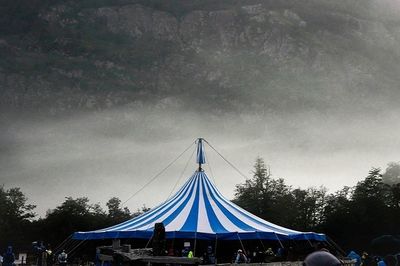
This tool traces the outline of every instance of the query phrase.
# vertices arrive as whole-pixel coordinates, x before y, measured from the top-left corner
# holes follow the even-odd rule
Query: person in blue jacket
[[[3,258],[3,266],[12,266],[14,265],[15,257],[14,252],[13,254],[12,246],[8,246],[7,249],[6,253],[4,253]]]
[[[350,251],[348,255],[346,256],[349,258],[353,260],[357,260],[356,261],[354,265],[356,266],[360,266],[361,264],[361,256],[359,255],[354,251]]]

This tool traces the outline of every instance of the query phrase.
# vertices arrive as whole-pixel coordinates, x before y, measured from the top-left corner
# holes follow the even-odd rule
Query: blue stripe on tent
[[[196,184],[194,184],[191,188],[190,194],[188,195],[183,203],[170,215],[163,221],[164,225],[165,226],[166,226],[176,218],[181,212],[188,203],[191,197],[194,192],[193,192],[196,186]]]
[[[188,190],[192,189],[192,184],[190,184],[195,182],[195,178],[192,178],[190,183],[185,187],[185,190],[173,197],[173,201],[171,201],[160,206],[160,208],[156,211],[147,213],[147,215],[143,216],[139,219],[133,218],[135,219],[130,220],[130,223],[123,227],[119,228],[119,230],[124,230],[129,228],[133,230],[134,228],[141,227],[157,219],[163,215],[172,208],[175,204],[181,200],[187,192]]]
[[[180,230],[183,231],[197,231],[198,222],[198,217],[199,197],[200,185],[200,180],[201,179],[197,178],[197,186],[195,194],[195,199],[193,203],[192,207],[186,220],[184,224]]]
[[[215,196],[228,205],[234,209],[242,215],[254,223],[266,228],[267,228],[278,233],[281,233],[285,235],[289,234],[293,234],[293,231],[287,231],[280,228],[274,227],[274,225],[273,224],[269,224],[263,223],[257,220],[240,210],[238,206],[237,206],[220,195],[220,192],[212,185],[210,180],[207,177],[208,187],[210,187],[213,191],[214,194],[215,192]]]
[[[214,195],[222,201],[233,208],[234,209],[247,218],[252,221],[252,222],[269,229],[272,231],[279,231],[279,233],[285,234],[289,234],[294,232],[292,231],[288,231],[277,228],[272,225],[267,224],[263,223],[244,213],[239,209],[231,202],[220,196],[220,193],[217,191],[216,190],[214,186],[212,186],[210,181],[207,177],[208,185],[208,187],[214,192],[212,196],[213,196],[214,199]],[[228,209],[227,212],[231,213],[231,215],[233,215]],[[223,206],[219,201],[218,203],[222,206]],[[216,201],[218,200],[213,199]],[[254,227],[253,230],[255,230]]]
[[[273,224],[261,219],[259,220],[244,210],[224,198],[211,182],[205,173],[201,172],[195,172],[175,195],[170,199],[148,212],[140,216],[123,223],[105,229],[88,232],[75,232],[72,239],[82,239],[129,238],[142,238],[149,239],[152,234],[153,223],[158,220],[175,206],[178,202],[182,201],[179,207],[163,220],[165,227],[176,219],[185,219],[184,224],[180,231],[172,231],[166,232],[166,238],[192,238],[213,240],[216,238],[223,240],[254,239],[286,240],[290,239],[297,240],[307,240],[311,239],[321,241],[325,241],[327,237],[323,234],[318,234],[311,232],[299,232],[280,227],[275,229]],[[199,200],[201,196],[204,201],[205,212],[207,216],[212,233],[203,233],[195,232],[198,230]],[[213,209],[211,201],[215,201],[215,205],[232,223],[246,232],[229,232],[222,225]],[[258,231],[239,219],[245,217],[254,223],[272,231]],[[182,217],[182,211],[186,207],[191,207],[187,217]],[[192,196],[195,197],[194,202],[192,206],[187,205]],[[230,211],[238,212],[238,218]],[[146,228],[143,230],[139,230],[134,228]],[[202,194],[199,193],[201,184]]]
[[[91,232],[101,231],[100,232],[112,230],[120,230],[125,227],[125,229],[146,219],[151,215],[155,213],[169,204],[173,204],[173,201],[179,196],[180,196],[184,195],[187,190],[191,187],[190,183],[194,181],[193,175],[192,177],[188,179],[178,192],[175,195],[165,202],[159,205],[151,210],[136,217],[119,224],[103,229],[94,231]]]
[[[247,231],[255,231],[256,229],[243,222],[226,209],[218,200],[216,200],[214,193],[210,193],[211,198],[213,199],[217,206],[226,217],[236,226],[242,230]],[[209,188],[209,186],[207,183],[207,188]],[[208,191],[212,192],[211,190]]]
[[[241,214],[258,224],[271,229],[271,231],[277,232],[280,236],[279,232],[284,234],[283,235],[283,236],[287,235],[290,236],[290,239],[295,239],[299,240],[305,237],[307,239],[311,239],[321,241],[325,241],[327,237],[323,234],[317,234],[312,232],[308,233],[298,232],[300,233],[293,233],[294,230],[287,229],[289,230],[287,231],[280,228],[273,227],[272,225],[262,223],[259,221],[254,219],[250,216],[239,209],[240,207],[237,206],[233,204],[229,201],[222,197],[219,191],[212,185],[210,179],[209,181],[208,177],[204,179],[207,181],[207,186],[212,189],[216,196],[232,207],[236,210]],[[267,232],[259,232],[262,233],[260,234],[265,236],[265,233],[269,233]],[[240,235],[243,233],[239,233]]]
[[[223,225],[220,222],[211,206],[211,204],[207,196],[206,189],[206,185],[204,179],[202,179],[203,193],[202,197],[203,196],[207,214],[210,224],[210,226],[213,231],[213,232],[224,233],[228,233],[229,231],[225,229]]]
[[[171,209],[174,205],[182,199],[187,192],[188,191],[192,188],[194,181],[195,183],[195,178],[190,178],[186,185],[186,186],[177,193],[168,201],[158,207],[156,211],[152,212],[151,211],[144,217],[140,217],[143,219],[136,219],[130,220],[135,223],[132,225],[135,225],[142,221],[143,221],[150,218],[152,214],[153,215],[158,215],[156,214],[160,211],[164,213],[165,213],[165,208]]]
[[[139,224],[135,224],[131,229],[133,230],[136,228],[145,226],[146,224],[150,224],[152,228],[154,226],[154,222],[157,220],[174,207],[174,205],[171,205],[170,207],[163,210],[150,220],[147,221]],[[176,202],[178,202],[183,199],[184,199],[183,203],[180,205],[182,206],[186,205],[187,201],[189,200],[190,196],[193,192],[194,186],[192,185],[190,186],[188,186],[188,190],[183,193],[177,198]],[[179,207],[172,213],[177,213],[177,214],[181,211],[177,212],[177,211],[179,208]],[[193,179],[193,183],[197,182],[195,181],[197,180]],[[189,194],[185,197],[183,197],[187,194]],[[168,218],[172,216],[170,215],[169,215]]]

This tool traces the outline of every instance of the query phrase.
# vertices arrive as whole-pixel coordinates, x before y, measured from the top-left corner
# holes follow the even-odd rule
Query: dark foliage
[[[4,189],[4,187],[0,185],[0,247],[4,247],[10,243],[14,243],[18,245],[24,245],[24,238],[25,234],[29,229],[31,225],[31,219],[36,215],[32,212],[35,206],[27,203],[27,199],[24,195],[19,188]],[[5,250],[4,248],[1,250]]]
[[[253,178],[246,180],[244,184],[237,185],[234,202],[255,214],[272,222],[299,230],[307,230],[324,232],[338,242],[345,249],[369,250],[374,252],[370,245],[371,240],[381,235],[395,235],[399,232],[396,227],[400,222],[400,187],[398,183],[393,185],[385,184],[382,180],[381,168],[372,168],[366,178],[353,187],[345,187],[341,190],[333,194],[328,194],[324,188],[293,189],[284,183],[283,179],[273,179],[262,158],[257,158]],[[385,173],[390,172],[392,177],[395,169],[399,166],[394,163],[390,163]]]
[[[234,202],[258,216],[277,224],[299,230],[323,232],[332,238],[346,250],[366,250],[371,253],[378,252],[375,247],[376,243],[371,241],[385,235],[397,236],[400,222],[400,184],[395,182],[391,185],[383,182],[382,178],[388,171],[393,174],[393,169],[397,167],[394,163],[389,164],[386,172],[382,174],[380,168],[372,168],[366,178],[358,183],[353,187],[346,187],[332,194],[328,194],[324,187],[303,189],[290,187],[282,178],[273,178],[268,168],[262,158],[257,158],[254,168],[253,177],[236,186],[236,192]],[[34,220],[33,205],[27,203],[27,199],[18,187],[6,190],[2,185],[0,189],[0,236],[0,248],[4,249],[6,245],[11,243],[19,249],[29,250],[31,242],[40,240],[50,244],[55,247],[74,232],[92,230],[106,227],[127,220],[150,209],[144,206],[132,214],[127,207],[121,207],[121,200],[116,197],[111,198],[106,204],[108,211],[104,211],[98,203],[92,205],[87,197],[75,198],[67,197],[63,203],[54,209],[48,211],[45,218]],[[379,254],[385,253],[380,249]]]

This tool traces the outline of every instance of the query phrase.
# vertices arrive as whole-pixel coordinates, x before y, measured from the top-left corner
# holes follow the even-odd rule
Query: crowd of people
[[[52,266],[56,264],[62,266],[66,266],[68,261],[68,256],[64,249],[55,257],[51,249],[49,244],[46,248],[43,244],[43,242],[33,242],[32,245],[33,249],[33,253],[35,256],[35,261],[33,261],[33,264],[39,266]],[[13,251],[13,247],[8,245],[6,252],[1,256],[0,254],[0,266],[15,266],[16,262],[16,257]],[[25,261],[20,261],[19,264],[28,264],[25,257]]]
[[[400,266],[400,253],[394,255],[376,256],[378,255],[372,256],[368,254],[368,253],[364,251],[361,256],[354,251],[352,251],[346,256],[356,261],[355,266]]]
[[[377,256],[370,256],[367,252],[363,252],[361,256],[354,251],[349,252],[347,256],[339,258],[335,256],[325,247],[317,246],[316,250],[307,255],[303,261],[303,266],[337,266],[344,265],[344,261],[352,261],[355,266],[400,266],[400,253],[395,255]],[[232,262],[237,264],[248,263],[254,263],[267,262],[276,260],[284,260],[293,261],[287,253],[283,258],[285,251],[280,248],[274,253],[271,247],[262,252],[257,246],[255,251],[245,253],[242,249],[238,249],[234,256]]]
[[[290,254],[282,248],[278,248],[275,252],[270,248],[261,249],[256,246],[253,252],[238,249],[234,254],[231,262],[237,264],[270,262],[276,260],[290,260]],[[370,256],[366,251],[360,255],[353,250],[346,255],[346,260],[352,260],[355,266],[400,266],[400,253],[395,255],[377,256]],[[64,249],[57,254],[53,253],[49,245],[45,247],[42,242],[33,242],[33,250],[36,257],[35,265],[40,266],[52,266],[56,264],[63,266],[67,266],[68,260],[68,256]],[[313,252],[307,255],[303,262],[303,266],[338,266],[343,265],[343,261],[339,260],[337,257],[330,253],[328,249],[320,246]],[[6,250],[0,258],[0,266],[15,266],[16,259],[12,246],[8,246]],[[217,261],[212,246],[207,246],[206,250],[200,256],[204,264],[214,265]],[[193,258],[194,254],[190,246],[186,246],[178,254],[183,257]],[[179,255],[177,254],[170,254],[170,250],[167,255]]]

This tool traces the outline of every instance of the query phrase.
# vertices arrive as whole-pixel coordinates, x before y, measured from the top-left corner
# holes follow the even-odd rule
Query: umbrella
[[[400,251],[400,239],[399,239],[392,235],[382,235],[372,240],[370,245],[372,250],[375,254],[383,256],[389,254],[394,254]]]

